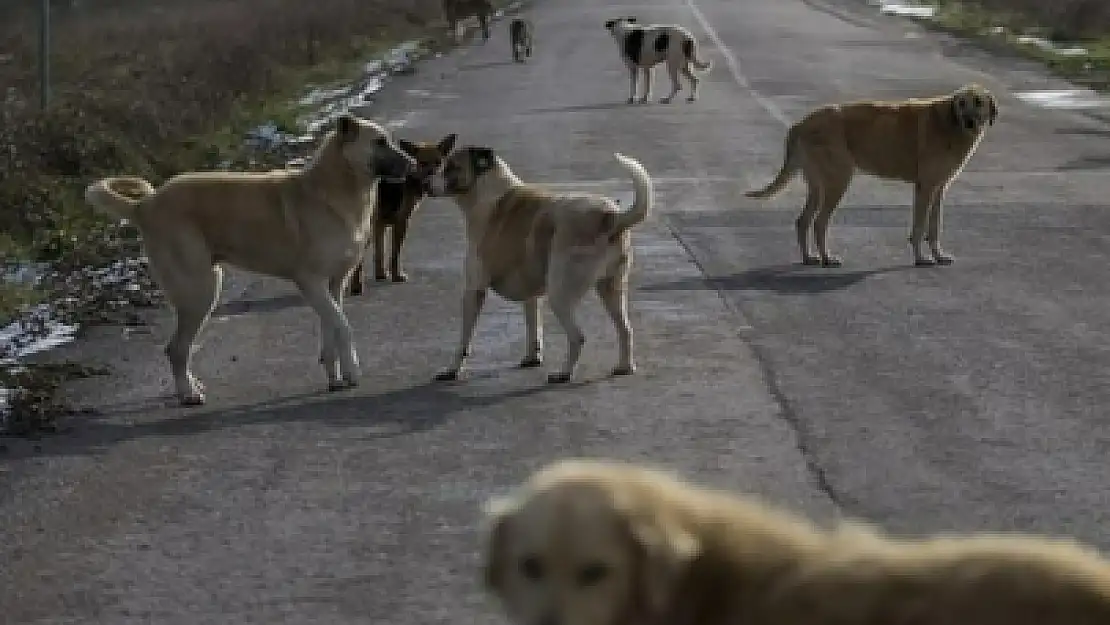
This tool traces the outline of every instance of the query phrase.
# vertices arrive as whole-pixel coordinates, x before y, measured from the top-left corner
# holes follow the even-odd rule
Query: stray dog
[[[320,359],[331,391],[358,385],[358,358],[342,303],[347,280],[361,259],[370,227],[373,205],[367,201],[380,178],[408,176],[415,163],[379,124],[344,114],[338,118],[308,166],[300,170],[280,170],[258,173],[226,172],[194,172],[177,175],[157,189],[139,177],[104,178],[86,188],[85,200],[96,208],[135,223],[140,230],[153,274],[176,313],[176,328],[165,350],[172,368],[177,396],[183,405],[198,405],[205,402],[203,388],[190,369],[194,344],[217,302],[222,282],[222,264],[230,264],[249,271],[293,281],[319,317],[321,334]]]
[[[629,464],[582,460],[559,461],[539,471],[511,497],[489,502],[488,541],[483,570],[484,584],[514,624],[525,625],[910,625],[1091,625],[1110,623],[1110,563],[1096,551],[1071,540],[1009,534],[979,534],[898,540],[862,523],[847,523],[831,531],[754,499],[701,488],[661,472]]]
[[[393,282],[407,282],[407,276],[401,267],[400,256],[408,230],[409,222],[429,190],[429,179],[439,169],[447,155],[453,150],[457,135],[449,134],[438,143],[411,142],[403,139],[397,139],[398,146],[416,161],[417,170],[402,180],[384,179],[378,183],[372,229],[374,273],[376,280],[383,281],[390,277]],[[359,296],[363,290],[363,261],[358,264],[350,281],[350,294]],[[387,228],[391,233],[389,276],[386,272],[384,260],[385,234]]]
[[[605,22],[605,27],[620,46],[622,57],[629,71],[630,85],[628,103],[632,104],[636,101],[637,77],[642,72],[644,85],[641,103],[646,103],[650,97],[653,81],[652,68],[665,60],[672,85],[671,93],[660,100],[661,104],[671,102],[681,89],[679,78],[680,73],[689,80],[691,93],[686,100],[692,102],[697,99],[700,79],[692,70],[691,66],[701,71],[711,70],[711,62],[699,60],[697,42],[687,29],[678,25],[641,25],[635,17],[630,16],[611,19]]]
[[[530,21],[522,18],[514,18],[510,24],[510,35],[513,60],[516,62],[523,62],[524,57],[531,58],[533,49],[533,26]]]
[[[464,18],[473,15],[477,16],[480,24],[483,42],[488,41],[490,34],[489,26],[493,10],[493,4],[491,0],[442,0],[442,7],[449,30],[456,43],[459,39],[458,22]]]
[[[491,148],[470,146],[456,150],[433,179],[433,195],[452,197],[463,212],[468,242],[460,342],[452,364],[436,376],[437,380],[456,380],[469,353],[477,321],[489,288],[508,300],[523,303],[527,332],[527,349],[520,367],[535,367],[542,364],[541,298],[548,295],[553,312],[567,336],[568,352],[561,371],[547,375],[550,383],[568,382],[573,376],[585,338],[575,318],[576,307],[590,287],[594,287],[618,333],[619,359],[612,375],[630,375],[636,370],[633,358],[633,333],[628,317],[628,279],[632,261],[631,228],[646,219],[654,202],[653,181],[638,161],[618,153],[614,156],[632,175],[636,195],[632,207],[622,212],[611,198],[586,194],[558,194],[520,180]]]
[[[909,238],[916,266],[949,265],[955,260],[940,247],[943,195],[979,145],[987,126],[995,123],[998,113],[997,100],[986,88],[970,83],[949,94],[933,98],[896,101],[865,101],[826,105],[810,113],[790,128],[786,136],[784,163],[773,181],[764,189],[746,192],[747,197],[763,199],[776,195],[800,170],[809,189],[806,203],[794,226],[803,264],[838,268],[843,262],[827,250],[827,234],[830,220],[856,171],[886,179],[914,183],[912,231]],[[818,256],[811,255],[807,235],[812,225]],[[928,241],[932,258],[922,253],[922,240]]]

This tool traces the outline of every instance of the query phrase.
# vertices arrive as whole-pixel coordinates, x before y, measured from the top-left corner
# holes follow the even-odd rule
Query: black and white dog
[[[530,21],[522,18],[515,18],[511,21],[510,28],[510,36],[513,60],[522,63],[525,57],[529,58],[532,56],[533,42],[533,26]]]
[[[686,28],[678,25],[656,24],[639,24],[637,18],[629,16],[611,19],[605,22],[605,27],[619,44],[622,56],[630,73],[630,87],[628,103],[636,102],[637,74],[642,72],[645,85],[640,102],[645,104],[650,96],[652,84],[652,67],[665,61],[672,84],[672,92],[659,101],[669,103],[681,89],[679,78],[680,72],[690,83],[691,92],[687,100],[696,101],[700,79],[690,67],[703,71],[711,69],[711,62],[699,60],[696,40]]]

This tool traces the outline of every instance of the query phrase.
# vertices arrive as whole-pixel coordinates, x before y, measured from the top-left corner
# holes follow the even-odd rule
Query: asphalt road
[[[362,386],[348,393],[322,393],[314,317],[286,284],[239,275],[196,358],[211,404],[196,410],[167,407],[166,314],[146,333],[102,327],[70,353],[115,364],[116,375],[76,384],[73,398],[95,410],[68,434],[37,443],[9,443],[0,474],[0,623],[335,623],[416,624],[497,622],[476,586],[478,504],[556,456],[600,454],[668,465],[702,481],[755,492],[822,518],[843,514],[867,517],[898,531],[1015,528],[1074,534],[1108,548],[1105,405],[1110,397],[1110,302],[1106,294],[1110,217],[1103,207],[1110,128],[1090,116],[1028,107],[1011,96],[1015,90],[1056,86],[1035,67],[986,55],[855,2],[816,4],[799,0],[654,0],[621,5],[595,0],[540,1],[529,13],[537,26],[536,58],[524,65],[510,64],[506,25],[498,23],[493,40],[429,62],[392,85],[373,113],[415,139],[459,132],[464,142],[494,146],[526,178],[568,188],[628,194],[632,187],[610,153],[620,150],[640,158],[657,179],[659,211],[635,233],[633,323],[638,332],[640,373],[631,378],[605,378],[615,358],[614,335],[596,301],[582,307],[588,335],[579,385],[549,389],[542,370],[515,370],[524,331],[520,312],[494,298],[481,320],[469,377],[459,384],[430,382],[455,347],[463,240],[456,208],[433,200],[418,214],[406,259],[412,282],[376,287],[349,305],[365,370]],[[946,91],[968,80],[982,81],[1001,96],[1001,117],[948,197],[945,241],[958,262],[949,268],[913,269],[907,243],[909,188],[858,178],[833,224],[832,242],[846,264],[836,271],[797,267],[792,223],[805,191],[798,182],[774,202],[758,205],[740,193],[770,177],[779,163],[783,125],[818,103],[844,98],[925,95]],[[689,25],[714,64],[696,104],[625,106],[625,73],[602,22],[625,13]],[[548,313],[548,368],[562,357],[564,339]]]

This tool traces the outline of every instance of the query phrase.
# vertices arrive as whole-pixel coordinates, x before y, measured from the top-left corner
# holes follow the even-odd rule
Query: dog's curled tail
[[[95,208],[123,219],[134,220],[137,209],[143,200],[155,193],[154,187],[144,179],[137,177],[125,176],[105,178],[91,184],[87,187],[84,195],[86,202]]]
[[[649,215],[654,202],[654,195],[653,182],[649,174],[640,162],[633,158],[620,153],[614,153],[615,158],[631,173],[634,183],[634,200],[632,206],[627,210],[613,215],[611,226],[607,230],[612,236],[620,233],[644,221]]]
[[[746,196],[750,198],[765,199],[775,195],[784,189],[797,173],[800,167],[798,155],[798,138],[796,130],[792,128],[787,135],[785,143],[785,151],[783,163],[775,178],[764,188],[745,192]]]
[[[684,56],[698,71],[706,71],[711,69],[712,65],[711,61],[707,61],[699,59],[697,54],[698,50],[696,43],[693,38],[687,38],[682,42]]]

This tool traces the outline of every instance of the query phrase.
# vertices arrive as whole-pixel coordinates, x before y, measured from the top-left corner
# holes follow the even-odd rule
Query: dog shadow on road
[[[500,60],[498,61],[493,61],[461,65],[458,67],[458,71],[474,71],[516,64],[510,60]]]
[[[656,292],[698,290],[743,291],[763,291],[789,295],[802,294],[816,294],[846,289],[874,276],[903,270],[908,266],[899,266],[876,269],[851,271],[819,269],[794,264],[756,268],[730,275],[683,279],[669,282],[644,284],[635,288],[639,291]]]
[[[609,102],[589,104],[582,104],[553,107],[533,108],[526,110],[525,113],[530,114],[562,113],[573,112],[584,112],[623,109],[628,108],[633,105],[622,102]]]
[[[451,383],[429,382],[372,395],[359,395],[358,390],[334,392],[320,390],[242,406],[228,407],[170,408],[146,406],[111,411],[111,419],[91,415],[82,418],[73,430],[58,438],[46,439],[35,445],[13,445],[1,458],[8,460],[24,457],[97,455],[118,444],[155,437],[189,436],[224,430],[235,436],[235,430],[253,425],[311,424],[356,430],[355,436],[364,440],[384,440],[434,429],[461,412],[490,408],[505,402],[542,393],[548,390],[548,386],[530,386],[494,394],[475,394]],[[136,422],[125,417],[142,415],[153,411],[167,413],[156,420]]]

